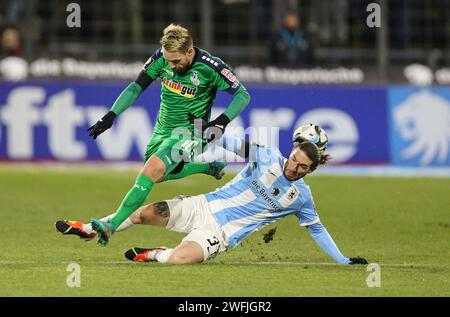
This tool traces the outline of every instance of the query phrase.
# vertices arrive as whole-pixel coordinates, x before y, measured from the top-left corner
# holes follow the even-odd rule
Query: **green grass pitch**
[[[178,266],[153,263],[131,263],[123,257],[124,251],[133,246],[175,246],[184,235],[148,226],[140,226],[115,235],[107,247],[98,246],[95,241],[85,242],[73,236],[62,236],[55,231],[53,224],[57,219],[88,220],[93,216],[102,216],[114,210],[135,179],[136,171],[91,171],[79,169],[63,171],[21,169],[5,166],[0,171],[1,248],[0,265],[0,296],[284,296],[450,296],[450,179],[414,178],[390,178],[309,176],[305,180],[310,184],[321,219],[345,256],[364,256],[372,263],[381,265],[381,286],[372,288],[367,286],[366,280],[370,273],[366,271],[366,266],[338,266],[318,247],[305,229],[298,226],[296,217],[291,216],[270,225],[255,233],[236,248],[220,255],[207,264]],[[228,174],[223,181],[217,181],[207,176],[197,176],[157,185],[152,193],[150,201],[162,200],[180,194],[198,194],[212,190],[233,177]],[[67,265],[73,261],[81,267],[81,288],[69,288],[66,283]],[[270,243],[263,242],[263,234],[276,227],[277,231]]]

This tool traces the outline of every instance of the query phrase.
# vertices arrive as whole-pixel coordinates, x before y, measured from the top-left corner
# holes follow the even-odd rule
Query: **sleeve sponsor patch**
[[[236,76],[228,69],[227,68],[223,68],[221,71],[221,74],[230,81],[230,82],[235,83],[237,80]]]
[[[144,65],[143,69],[146,70],[150,67],[150,65],[154,63],[155,60],[154,59],[152,55],[146,62]]]

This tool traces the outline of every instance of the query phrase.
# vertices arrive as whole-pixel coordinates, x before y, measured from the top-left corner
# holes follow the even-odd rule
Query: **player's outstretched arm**
[[[220,146],[229,151],[233,152],[237,155],[246,159],[250,156],[251,151],[252,147],[261,147],[261,145],[238,138],[234,137],[227,136],[223,136],[220,140],[215,143],[215,144]]]
[[[119,115],[135,102],[135,101],[140,95],[151,83],[152,79],[145,71],[141,71],[137,79],[126,87],[115,101],[110,110],[110,111],[92,126],[88,129],[89,135],[94,139],[96,139],[98,135],[109,129],[113,125],[115,118]]]
[[[236,118],[249,103],[250,99],[248,92],[244,86],[241,83],[238,89],[233,95],[233,98],[231,102],[228,106],[224,113],[220,114],[216,119],[209,122],[203,128],[205,138],[210,142],[216,140],[220,139],[224,133],[227,126],[230,122]]]
[[[250,101],[250,96],[247,90],[244,86],[245,85],[240,84],[240,86],[237,91],[233,94],[233,98],[232,100],[223,114],[224,115],[231,121],[235,119],[243,110],[249,103]]]
[[[347,264],[367,264],[367,261],[363,258],[348,258],[343,255],[326,229],[320,222],[311,225],[307,227],[312,237],[321,248],[338,263],[346,265]]]
[[[136,80],[129,84],[116,100],[112,106],[110,110],[114,112],[117,115],[119,115],[135,102],[140,95],[153,81],[151,77],[143,70],[142,70]]]

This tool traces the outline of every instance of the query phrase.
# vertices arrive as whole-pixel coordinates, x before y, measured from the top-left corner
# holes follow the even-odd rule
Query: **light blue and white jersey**
[[[226,241],[230,247],[235,247],[242,240],[253,232],[268,224],[286,216],[292,214],[298,217],[300,225],[307,226],[320,222],[316,212],[310,189],[303,179],[292,181],[287,180],[283,173],[283,168],[286,161],[278,149],[273,147],[257,147],[255,144],[252,148],[255,157],[235,178],[222,187],[213,192],[205,194],[212,213],[225,234]]]

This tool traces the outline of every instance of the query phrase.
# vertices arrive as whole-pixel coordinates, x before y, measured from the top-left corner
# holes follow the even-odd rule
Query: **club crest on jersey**
[[[292,189],[291,189],[287,197],[289,200],[293,200],[298,194],[297,190],[294,188]]]
[[[194,98],[197,92],[197,88],[195,87],[191,87],[184,85],[183,84],[179,82],[175,82],[164,77],[163,76],[162,80],[164,87],[165,87],[169,90],[177,94],[187,98]]]
[[[200,81],[198,77],[198,72],[196,71],[195,70],[190,78],[191,82],[196,86],[199,86],[200,82]]]

